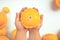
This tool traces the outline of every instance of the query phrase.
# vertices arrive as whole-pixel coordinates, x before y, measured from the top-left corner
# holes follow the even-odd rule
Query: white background
[[[8,18],[8,23],[7,24],[9,32],[11,32],[15,29],[15,25],[14,24],[16,12],[20,12],[20,10],[24,7],[35,7],[39,10],[40,14],[41,14],[45,15],[43,17],[43,24],[41,30],[40,28],[40,32],[41,36],[42,36],[47,33],[52,33],[56,34],[57,32],[60,28],[60,10],[54,11],[51,6],[52,4],[52,0],[0,0],[0,10],[1,12],[2,8],[6,6],[9,7],[10,11],[11,12],[7,14]]]

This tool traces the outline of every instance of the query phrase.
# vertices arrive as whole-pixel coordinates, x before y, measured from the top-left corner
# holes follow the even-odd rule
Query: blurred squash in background
[[[0,40],[8,40],[10,39],[6,36],[0,36]]]
[[[58,40],[58,39],[57,35],[53,34],[48,34],[44,35],[42,39],[45,40]]]

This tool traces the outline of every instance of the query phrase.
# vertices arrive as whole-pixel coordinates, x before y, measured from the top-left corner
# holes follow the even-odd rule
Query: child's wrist
[[[29,35],[35,35],[39,34],[39,31],[29,31]]]
[[[26,32],[26,30],[17,30],[17,32]]]
[[[40,31],[38,30],[33,30],[29,31],[29,33],[36,33]]]

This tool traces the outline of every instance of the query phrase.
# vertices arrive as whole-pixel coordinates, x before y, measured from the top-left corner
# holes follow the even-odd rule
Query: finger
[[[37,12],[38,10],[38,9],[34,7],[32,8],[35,9]]]
[[[41,18],[40,25],[42,25],[43,19],[43,15],[40,15],[40,20]]]
[[[16,19],[17,17],[17,12],[16,14]]]
[[[39,23],[38,27],[39,29],[42,25],[43,19],[43,15],[40,15],[40,20],[41,18],[40,25]]]
[[[17,16],[17,12],[16,15],[15,20],[16,22]]]
[[[43,20],[43,15],[40,15],[40,19]]]
[[[19,20],[19,15],[20,14],[16,13],[16,20]]]
[[[23,7],[25,8],[21,8],[23,9],[27,9],[27,7]]]
[[[28,8],[26,7],[24,8],[22,8],[21,12],[22,12],[26,9]]]
[[[21,13],[19,13],[19,19],[20,17],[19,21],[21,21]]]

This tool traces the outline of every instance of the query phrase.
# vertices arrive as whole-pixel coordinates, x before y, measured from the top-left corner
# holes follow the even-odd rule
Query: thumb
[[[19,15],[20,14],[16,13],[16,20],[19,20]]]

